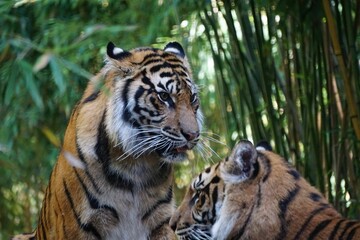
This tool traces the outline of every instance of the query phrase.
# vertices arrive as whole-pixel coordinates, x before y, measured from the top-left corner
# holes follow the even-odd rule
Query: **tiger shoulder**
[[[318,190],[309,184],[284,158],[273,152],[266,146],[255,147],[250,141],[242,140],[234,147],[230,155],[218,163],[208,168],[194,179],[180,205],[170,220],[170,225],[181,239],[229,239],[233,240],[242,239],[267,239],[271,240],[280,239],[360,239],[360,221],[343,218]]]

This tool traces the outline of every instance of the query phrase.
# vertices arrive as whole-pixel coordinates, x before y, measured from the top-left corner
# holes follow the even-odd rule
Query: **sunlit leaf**
[[[49,53],[45,53],[41,55],[37,60],[34,66],[33,65],[33,70],[35,73],[41,70],[46,67],[49,63],[50,60],[52,56],[53,55]]]
[[[60,148],[61,146],[61,142],[60,140],[49,127],[44,126],[44,127],[41,128],[41,129],[43,133],[47,138],[55,147]]]

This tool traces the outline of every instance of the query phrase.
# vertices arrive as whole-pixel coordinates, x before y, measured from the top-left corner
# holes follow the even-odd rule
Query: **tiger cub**
[[[172,186],[173,180],[173,163],[181,161],[186,157],[186,151],[193,148],[199,140],[202,122],[197,90],[184,50],[178,42],[170,42],[163,50],[151,48],[137,48],[127,52],[118,48],[112,43],[108,43],[105,64],[98,75],[89,82],[81,100],[74,109],[65,134],[63,146],[56,164],[52,172],[43,203],[36,231],[32,234],[17,235],[14,239],[101,239],[143,240],[148,239],[177,239],[169,224],[169,220],[175,209]]]
[[[313,187],[292,167],[280,156],[270,151],[263,145],[256,148],[248,141],[244,140],[237,144],[230,155],[220,162],[212,166],[195,178],[182,202],[170,220],[170,225],[181,239],[215,239],[219,240],[228,239],[352,239],[360,239],[360,221],[345,219],[333,208],[317,189]]]

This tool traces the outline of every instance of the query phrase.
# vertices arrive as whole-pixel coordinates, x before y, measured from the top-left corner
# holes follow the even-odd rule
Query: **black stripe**
[[[170,72],[166,71],[167,72],[163,71],[165,72],[161,72],[160,75],[161,78],[167,77],[170,78],[174,76],[175,74],[174,72]],[[173,79],[169,79],[169,83],[168,81],[167,85],[175,81]]]
[[[168,81],[167,79],[166,85],[166,89],[167,87],[170,91],[171,93],[173,89],[172,86],[170,90],[169,85],[173,83],[175,80],[173,79],[169,79]],[[159,75],[162,76],[162,74]]]
[[[260,159],[263,161],[264,165],[265,174],[262,179],[262,182],[265,182],[268,178],[270,174],[272,169],[271,164],[269,159],[261,157]]]
[[[343,238],[345,235],[346,231],[352,227],[354,225],[360,222],[356,221],[347,221],[347,222],[344,228],[343,229],[343,230],[340,236],[339,235],[339,239],[343,239]]]
[[[216,166],[215,167],[214,171],[215,171],[220,167],[221,163],[222,162],[218,162]]]
[[[317,193],[312,192],[311,194],[310,192],[310,200],[311,198],[314,202],[318,202],[322,199],[321,195],[320,195]]]
[[[295,169],[291,169],[287,171],[289,172],[288,173],[293,176],[294,180],[299,180],[300,178],[300,174]]]
[[[95,146],[95,152],[98,158],[98,159],[102,165],[103,174],[104,174],[109,184],[117,188],[120,188],[125,190],[132,191],[134,184],[130,179],[126,179],[123,177],[118,173],[110,169],[110,160],[109,145],[109,141],[105,128],[104,120],[105,118],[105,112],[99,125],[98,130],[97,142]]]
[[[62,227],[63,233],[65,237],[65,239],[68,239],[66,228],[65,224],[66,224],[65,218],[64,214],[60,214],[62,219]],[[58,199],[56,193],[54,194],[55,196],[55,202],[57,203],[57,207],[61,212],[61,207]]]
[[[161,56],[165,58],[168,61],[178,63],[182,63],[182,62],[179,58],[175,57],[174,58],[174,53],[167,52],[163,52],[163,54]]]
[[[256,205],[252,205],[251,208],[250,213],[249,213],[245,222],[235,236],[231,237],[231,240],[236,240],[241,239],[242,235],[243,235],[248,224],[253,213],[254,207]]]
[[[47,236],[45,230],[45,228],[43,224],[43,220],[42,218],[41,230],[43,230],[41,232],[42,236],[38,239],[42,239],[46,240],[47,239],[46,236]]]
[[[360,226],[356,226],[358,227],[354,227],[350,232],[346,239],[349,240],[353,239],[354,236],[356,231],[358,230]]]
[[[153,61],[153,59],[161,59],[161,56],[157,53],[151,53],[147,55],[146,55],[140,63],[136,63],[132,62],[134,64],[143,65],[147,65],[148,63]],[[148,60],[150,61],[147,61]]]
[[[142,75],[142,79],[141,79],[143,83],[150,86],[150,89],[155,89],[155,85],[151,82],[151,79],[146,76],[146,72],[144,69],[141,73]]]
[[[259,182],[258,185],[258,190],[256,200],[257,200],[256,203],[256,207],[260,207],[261,206],[262,198],[261,184]]]
[[[281,223],[280,231],[276,239],[284,239],[287,234],[287,230],[288,223],[286,219],[286,215],[288,208],[290,204],[295,198],[299,192],[300,188],[297,184],[294,189],[292,191],[288,192],[288,195],[283,199],[278,202],[280,211],[278,215]]]
[[[157,101],[158,101],[154,96],[150,96],[149,99],[151,103],[155,109],[160,109],[160,106]]]
[[[339,228],[344,221],[346,221],[346,219],[339,219],[339,220],[332,231],[328,240],[333,240]]]
[[[92,224],[81,223],[80,217],[79,216],[76,211],[73,200],[69,191],[66,184],[65,180],[63,178],[63,184],[64,190],[66,195],[75,218],[78,224],[81,229],[94,235],[97,239],[101,239],[101,235],[99,233]]]
[[[215,186],[212,193],[212,213],[211,218],[209,218],[210,223],[213,224],[215,223],[216,217],[216,205],[218,198],[218,186]]]
[[[160,81],[159,81],[157,85],[157,87],[158,87],[164,90],[164,91],[168,91],[167,87]]]
[[[167,62],[163,62],[162,64],[158,64],[153,66],[150,68],[150,72],[153,73],[158,72],[160,69],[165,68],[171,68],[173,69],[180,68],[181,70],[177,71],[179,75],[183,75],[185,74],[180,71],[182,70],[185,71],[186,71],[186,70],[182,64],[175,64]]]
[[[101,205],[94,195],[90,193],[87,187],[84,182],[81,178],[78,172],[74,167],[73,169],[74,171],[76,176],[82,187],[85,193],[91,208],[96,209],[105,209],[109,211],[110,211],[111,215],[118,220],[119,218],[119,217],[116,211],[113,207],[106,205]]]
[[[258,161],[256,161],[253,165],[253,171],[251,176],[250,179],[255,179],[257,176],[259,172],[259,168],[260,168]]]
[[[144,62],[143,66],[145,66],[155,63],[164,62],[164,59],[160,58],[154,58],[149,60],[145,62]]]
[[[102,193],[100,189],[97,185],[93,177],[90,173],[88,169],[88,165],[86,161],[85,160],[84,156],[80,147],[78,143],[78,139],[76,137],[76,147],[79,158],[81,161],[81,162],[85,164],[85,168],[84,170],[92,185],[96,192],[100,194]]]
[[[165,198],[159,200],[143,215],[142,220],[143,221],[147,220],[148,217],[158,208],[162,205],[164,204],[168,204],[172,201],[173,195],[173,191],[172,186],[170,186],[166,195]]]
[[[326,228],[328,224],[333,220],[330,219],[326,219],[328,220],[325,220],[319,223],[311,233],[308,238],[309,240],[311,239],[315,239],[315,238],[322,230]]]
[[[300,235],[304,232],[305,229],[309,224],[313,218],[314,217],[318,214],[322,212],[324,210],[330,207],[328,206],[330,205],[326,205],[327,204],[323,205],[323,206],[312,211],[309,216],[304,223],[294,238],[294,240],[297,239],[299,239]]]
[[[92,101],[96,100],[99,95],[100,91],[97,91],[93,93],[85,99],[84,100],[82,103],[84,104]]]
[[[216,175],[215,175],[212,179],[210,183],[213,184],[219,183],[220,181],[220,177]]]
[[[130,86],[133,81],[134,80],[130,78],[125,80],[126,81],[123,88],[121,95],[123,102],[123,106],[127,106],[128,104],[128,94]],[[123,115],[123,116],[124,121],[130,121],[124,117],[128,117]],[[125,109],[124,110],[125,112]]]

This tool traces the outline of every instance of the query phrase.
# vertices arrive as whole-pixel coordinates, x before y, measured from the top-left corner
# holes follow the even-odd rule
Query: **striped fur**
[[[360,221],[345,219],[333,208],[317,189],[313,187],[291,166],[280,156],[268,150],[262,146],[255,148],[249,141],[241,141],[233,150],[229,157],[205,170],[192,183],[181,204],[170,220],[170,225],[174,229],[181,239],[215,239],[219,240],[228,239],[234,240],[239,239],[267,239],[271,240],[280,239],[360,239]]]
[[[192,149],[198,141],[201,128],[201,116],[196,86],[193,82],[188,62],[181,46],[177,43],[169,43],[164,50],[149,48],[139,48],[126,52],[109,42],[105,65],[98,75],[90,81],[81,100],[74,109],[65,134],[64,143],[57,162],[53,169],[39,218],[35,239],[144,239],[175,239],[175,235],[168,225],[174,206],[172,186],[173,168],[172,163],[185,159],[187,150]]]

